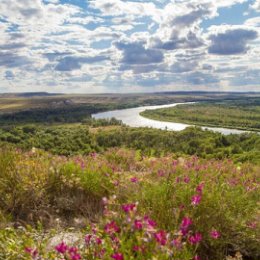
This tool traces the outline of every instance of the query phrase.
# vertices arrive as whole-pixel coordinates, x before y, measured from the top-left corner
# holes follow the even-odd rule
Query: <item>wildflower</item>
[[[196,260],[201,260],[200,256],[196,255],[195,256],[193,259]]]
[[[154,234],[154,236],[157,242],[162,245],[166,245],[167,241],[167,235],[165,231],[164,230],[160,230],[160,231]]]
[[[116,260],[124,260],[124,258],[122,254],[120,253],[113,253],[115,254],[111,255],[112,258]]]
[[[214,239],[218,239],[220,237],[220,233],[216,230],[212,230],[210,233],[210,236]]]
[[[132,203],[133,204],[126,204],[122,205],[122,208],[125,213],[128,213],[136,209],[136,204]]]
[[[70,256],[71,258],[71,260],[80,260],[81,259],[81,255],[77,253],[75,254],[74,254]]]
[[[182,211],[185,209],[185,205],[181,204],[183,205],[180,205],[179,210]]]
[[[137,177],[133,177],[129,180],[133,183],[137,183],[138,182],[138,178]]]
[[[95,241],[96,239],[96,244],[100,245],[101,243],[102,245],[102,239],[98,237],[96,237]]]
[[[62,254],[66,253],[67,249],[68,251],[68,246],[63,242],[62,242],[55,247],[55,248],[57,252]]]
[[[116,187],[120,185],[118,184],[120,184],[118,180],[115,180],[114,182],[114,186],[116,186]]]
[[[196,206],[197,205],[201,202],[201,195],[194,195],[192,198],[192,203],[191,204]]]
[[[137,230],[141,230],[143,226],[143,224],[141,220],[135,220],[134,223],[134,228]]]
[[[194,235],[189,237],[188,239],[191,244],[198,244],[202,239],[202,235],[199,233],[195,233]]]
[[[92,236],[93,235],[89,234],[85,236],[85,242],[88,246],[90,244]]]
[[[110,223],[106,224],[104,229],[106,233],[110,235],[115,233],[119,233],[120,231],[120,229],[117,225],[115,221],[111,221]]]
[[[145,216],[144,219],[148,227],[148,228],[152,229],[156,227],[156,222],[148,217],[149,216]]]
[[[25,247],[25,252],[29,254],[34,258],[36,258],[37,254],[38,256],[38,251],[39,250],[35,249],[29,247]]]
[[[142,244],[142,246],[135,245],[135,247],[134,245],[132,249],[134,253],[135,252],[140,252],[144,253],[145,252],[145,248]]]
[[[196,190],[200,195],[202,192],[204,187],[204,183],[199,184],[196,188]]]
[[[161,177],[162,177],[166,174],[165,173],[163,170],[159,170],[158,172],[158,176]]]
[[[71,260],[80,260],[81,259],[81,255],[78,253],[78,249],[76,247],[73,247],[69,248],[69,253]]]
[[[102,198],[102,203],[105,205],[109,204],[108,203],[108,199],[105,197]]]
[[[257,222],[255,221],[253,221],[249,223],[248,222],[247,226],[252,229],[258,228],[257,227]]]
[[[189,229],[190,225],[192,225],[193,222],[192,221],[189,217],[184,217],[181,224],[181,229],[185,230]]]
[[[190,181],[190,178],[187,176],[184,177],[184,182],[187,183],[191,182]]]
[[[182,245],[181,239],[180,238],[176,238],[178,239],[174,239],[172,242],[172,245],[176,247],[177,249],[181,249]]]
[[[180,183],[181,182],[181,178],[179,177],[176,178],[176,183]]]

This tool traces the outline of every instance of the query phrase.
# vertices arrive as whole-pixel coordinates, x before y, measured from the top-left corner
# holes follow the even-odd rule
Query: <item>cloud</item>
[[[211,3],[195,3],[173,3],[166,6],[170,9],[165,13],[166,15],[163,21],[158,28],[156,33],[150,40],[150,44],[155,48],[167,50],[198,48],[204,46],[204,40],[202,37],[202,32],[199,26],[202,20],[214,16],[216,11]],[[168,11],[172,9],[172,13]]]
[[[13,80],[15,77],[14,73],[12,71],[9,70],[5,71],[5,73],[4,78],[8,80]]]
[[[189,89],[207,88],[207,85],[218,88],[223,84],[228,88],[236,88],[243,79],[237,75],[242,75],[251,82],[260,82],[257,72],[248,72],[249,68],[256,71],[260,66],[260,39],[257,39],[257,32],[260,33],[260,20],[256,13],[259,9],[259,0],[221,0],[217,1],[207,0],[84,0],[0,0],[0,74],[2,74],[2,85],[11,86],[10,80],[15,78],[15,88],[20,90],[34,89],[36,85],[41,89],[55,91],[88,91],[130,91],[133,86],[133,91],[153,89],[158,91],[162,88],[170,90],[177,85],[181,89],[184,85]],[[228,25],[235,21],[227,16],[225,11],[232,12],[234,7],[237,13],[236,23],[242,25]],[[250,16],[242,16],[249,5],[251,9]],[[218,26],[210,26],[216,22]]]
[[[163,11],[156,7],[156,6],[152,1],[146,2],[145,1],[141,2],[128,1],[116,0],[90,0],[89,3],[91,8],[98,10],[105,16],[113,16],[115,17],[127,15],[127,16],[131,15],[137,17],[148,16],[152,18],[154,20],[158,22],[161,21],[161,18],[163,14],[162,12]]]
[[[201,85],[216,84],[220,82],[219,78],[218,77],[208,73],[198,72],[193,72],[189,74],[186,77],[187,82],[192,84],[195,85]]]
[[[143,43],[133,42],[134,43],[128,42],[116,42],[115,45],[119,50],[123,51],[123,56],[120,62],[122,63],[129,64],[144,64],[159,63],[163,62],[164,58],[164,57],[163,53],[159,50],[151,49],[143,47]]]
[[[209,54],[226,55],[230,55],[243,54],[247,52],[249,48],[248,45],[249,42],[256,39],[258,36],[257,31],[255,30],[244,27],[238,28],[240,27],[225,26],[223,27],[214,27],[211,32],[209,36],[211,43],[208,49]]]
[[[0,45],[0,50],[10,50],[22,48],[26,47],[26,44],[24,43],[6,43],[8,44],[4,44]]]
[[[9,52],[0,52],[0,66],[8,68],[21,67],[29,64],[32,62],[27,58],[29,57],[19,55]]]
[[[152,46],[155,48],[167,50],[183,49],[183,48],[187,49],[192,48],[196,48],[200,47],[204,45],[204,42],[202,38],[201,38],[195,33],[191,31],[189,31],[184,37],[180,37],[178,34],[178,32],[174,32],[173,31],[172,36],[169,40],[165,41],[160,40],[162,39],[157,38],[151,39]]]
[[[253,27],[260,27],[260,17],[253,17],[255,18],[251,18],[245,21],[245,25]]]
[[[260,0],[255,0],[255,1],[251,6],[250,5],[251,9],[253,9],[257,12],[260,12]]]
[[[99,62],[107,60],[109,60],[109,58],[105,56],[84,57],[83,57],[68,56],[63,58],[62,58],[56,66],[55,69],[57,71],[71,71],[81,69],[81,66],[84,64],[90,64]]]

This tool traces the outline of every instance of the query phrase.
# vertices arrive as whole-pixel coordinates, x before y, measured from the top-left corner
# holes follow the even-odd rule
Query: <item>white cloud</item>
[[[255,1],[250,7],[256,11],[256,12],[260,12],[260,0],[255,0]]]
[[[243,3],[248,0],[221,0],[217,1],[205,0],[90,0],[88,9],[81,8],[72,0],[66,5],[57,0],[0,0],[0,74],[2,78],[3,85],[11,87],[14,83],[19,90],[32,89],[37,85],[44,90],[62,91],[66,89],[73,92],[84,91],[84,86],[87,92],[108,90],[112,92],[115,85],[124,90],[141,90],[152,90],[171,89],[173,83],[180,88],[184,85],[188,87],[196,86],[196,89],[213,86],[221,88],[221,83],[226,87],[239,84],[233,80],[238,75],[244,75],[250,69],[250,82],[258,83],[256,69],[260,67],[260,40],[256,36],[255,31],[260,35],[260,21],[258,17],[251,18],[245,21],[243,25],[224,25],[202,28],[204,21],[219,16],[219,8],[230,8],[234,5]],[[251,7],[259,11],[259,0],[252,2]],[[221,17],[217,20],[228,22],[228,17]]]

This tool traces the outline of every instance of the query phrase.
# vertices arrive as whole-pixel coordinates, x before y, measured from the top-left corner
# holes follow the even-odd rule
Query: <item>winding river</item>
[[[122,121],[126,125],[133,127],[149,127],[161,129],[165,129],[175,131],[179,131],[183,130],[188,127],[193,125],[179,123],[159,121],[154,120],[142,117],[140,114],[142,112],[149,109],[157,109],[162,108],[173,107],[177,105],[186,104],[194,104],[194,102],[187,102],[185,103],[177,103],[165,105],[149,106],[145,106],[133,108],[103,112],[94,114],[91,116],[96,119],[104,119],[115,118]],[[225,135],[232,134],[238,134],[246,132],[242,130],[222,128],[212,127],[202,127],[203,129],[207,129],[212,130],[216,132],[219,132]]]

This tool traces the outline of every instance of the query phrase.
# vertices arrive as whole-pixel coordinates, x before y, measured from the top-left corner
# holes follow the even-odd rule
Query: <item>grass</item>
[[[24,152],[7,146],[0,149],[0,191],[2,195],[0,202],[0,212],[1,220],[0,239],[1,243],[0,259],[81,259],[164,259],[208,259],[221,260],[228,256],[232,257],[239,253],[246,259],[259,259],[260,254],[259,245],[259,167],[251,164],[235,164],[230,160],[207,160],[194,157],[179,157],[173,154],[160,157],[148,157],[135,150],[111,149],[101,154],[93,153],[87,156],[75,156],[69,157],[57,156],[35,149],[29,152]],[[54,245],[50,245],[53,237],[73,232],[78,239],[75,243],[59,238]]]
[[[216,127],[233,128],[244,130],[260,131],[260,98],[254,98],[249,101],[245,102],[245,100],[238,100],[215,102],[209,102],[190,105],[180,105],[175,107],[152,110],[147,110],[141,113],[142,116],[161,121],[178,122],[185,123],[202,126]]]

